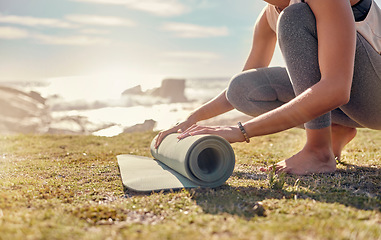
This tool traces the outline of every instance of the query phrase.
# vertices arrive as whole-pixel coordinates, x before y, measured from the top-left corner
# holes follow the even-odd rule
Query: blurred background
[[[191,110],[213,97],[226,87],[231,77],[241,71],[251,46],[253,25],[266,3],[259,0],[244,0],[238,1],[222,0],[21,0],[0,0],[0,133],[5,134],[17,133],[90,134],[105,136],[113,136],[123,132],[164,129],[185,118]],[[244,116],[234,112],[206,124],[228,124]],[[278,48],[271,65],[284,65]]]

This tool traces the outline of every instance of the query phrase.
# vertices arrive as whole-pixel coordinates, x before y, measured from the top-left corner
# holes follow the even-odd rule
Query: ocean
[[[210,100],[226,88],[229,82],[230,78],[226,77],[214,78],[189,78],[185,79],[185,95],[188,101],[171,103],[168,99],[152,96],[147,94],[135,95],[131,94],[125,95],[121,95],[125,90],[140,84],[144,92],[160,86],[161,80],[151,81],[144,81],[138,82],[113,79],[102,80],[95,77],[66,77],[47,80],[40,82],[12,82],[13,87],[26,91],[35,91],[41,94],[42,97],[46,98],[53,118],[71,117],[75,117],[79,116],[85,118],[90,122],[98,126],[103,125],[108,127],[91,133],[95,135],[111,137],[120,134],[127,128],[151,119],[157,122],[153,130],[161,130],[169,128],[178,122],[185,119],[193,109]],[[228,119],[234,119],[241,114],[234,111],[217,118],[217,123],[229,123]],[[213,126],[213,121],[206,123]]]

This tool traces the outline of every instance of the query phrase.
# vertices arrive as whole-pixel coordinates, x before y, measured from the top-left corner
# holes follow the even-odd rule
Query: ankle
[[[333,135],[337,134],[341,135],[342,134],[349,134],[355,132],[357,132],[356,128],[349,127],[337,124],[334,124],[334,122],[331,126],[331,130]]]
[[[330,125],[329,127],[321,129],[306,129],[306,135],[307,139],[306,142],[306,146],[309,150],[314,151],[328,150],[328,152],[331,148],[332,142],[332,137],[331,135],[332,131]]]
[[[327,163],[335,161],[335,158],[331,145],[321,146],[317,146],[315,145],[311,146],[306,144],[302,151],[304,151],[308,152],[310,155],[315,156],[316,160],[317,160],[323,163]]]
[[[332,124],[332,147],[334,154],[336,158],[340,159],[343,148],[355,137],[357,133],[357,129],[340,125],[334,124]]]

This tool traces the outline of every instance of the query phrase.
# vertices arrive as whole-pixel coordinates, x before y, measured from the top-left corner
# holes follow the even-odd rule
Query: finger
[[[155,148],[158,148],[161,143],[166,136],[174,132],[172,131],[166,130],[168,131],[163,131],[159,133],[156,141]]]
[[[194,125],[191,126],[191,127],[187,129],[178,136],[179,139],[183,138],[190,135],[188,134],[191,132],[192,132],[200,126]]]
[[[198,125],[194,124],[193,125],[185,130],[184,133],[188,133],[199,127]]]
[[[197,126],[192,126],[192,127],[188,129],[179,136],[179,138],[188,137],[186,136],[194,135],[194,133],[201,130],[205,128],[205,127],[198,126],[196,125]]]
[[[160,133],[156,136],[155,143],[154,147],[157,148],[159,142],[160,134],[162,133]]]
[[[209,133],[209,129],[204,128],[202,129],[198,129],[200,130],[195,129],[194,131],[190,132],[190,135],[193,136],[198,135],[207,134]]]
[[[194,130],[187,133],[181,134],[183,135],[178,137],[179,139],[183,139],[190,136],[194,136],[198,135],[207,134],[210,132],[209,128],[205,128],[197,127],[199,128],[195,128]]]
[[[192,133],[194,132],[189,132],[188,133],[184,133],[180,134],[177,138],[180,139],[180,140],[193,135]]]
[[[156,150],[160,144],[162,140],[163,132],[160,132],[157,137],[155,142],[155,146],[154,146]]]

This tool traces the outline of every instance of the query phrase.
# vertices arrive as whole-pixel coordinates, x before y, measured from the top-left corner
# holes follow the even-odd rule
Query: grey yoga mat
[[[118,155],[117,157],[123,185],[127,188],[137,191],[143,192],[184,188],[207,187],[216,187],[222,185],[231,175],[234,169],[235,161],[235,157],[234,152],[230,144],[224,139],[218,136],[210,135],[201,135],[188,137],[179,141],[177,138],[178,134],[171,134],[166,136],[158,148],[154,148],[155,138],[151,144],[151,153],[154,159],[146,157],[131,155]]]

